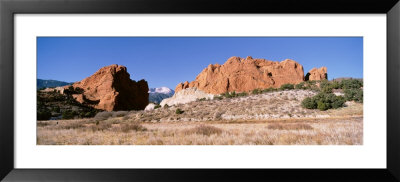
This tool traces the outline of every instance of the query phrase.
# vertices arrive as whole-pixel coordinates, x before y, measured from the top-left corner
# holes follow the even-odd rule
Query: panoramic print
[[[37,145],[363,145],[363,37],[358,37],[37,37],[37,136],[36,141]]]

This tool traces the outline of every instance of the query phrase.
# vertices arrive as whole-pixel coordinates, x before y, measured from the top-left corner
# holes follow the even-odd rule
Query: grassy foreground
[[[288,119],[241,121],[217,121],[195,122],[180,122],[142,123],[130,121],[125,121],[122,117],[116,119],[100,121],[94,121],[89,119],[77,120],[39,121],[37,129],[37,144],[40,145],[361,145],[363,136],[363,117],[348,117],[317,118],[307,119],[303,118],[299,119]]]

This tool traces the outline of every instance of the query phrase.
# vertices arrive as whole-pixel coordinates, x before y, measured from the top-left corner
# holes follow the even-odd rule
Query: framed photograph
[[[336,181],[343,180],[400,181],[398,105],[399,51],[399,3],[395,1],[380,2],[334,1],[321,2],[311,0],[300,3],[287,1],[246,2],[176,1],[172,2],[152,1],[42,1],[0,1],[1,25],[1,108],[0,113],[1,169],[0,178],[9,181],[29,180],[34,181],[165,181],[220,181],[228,177],[250,181],[268,178],[274,181]]]

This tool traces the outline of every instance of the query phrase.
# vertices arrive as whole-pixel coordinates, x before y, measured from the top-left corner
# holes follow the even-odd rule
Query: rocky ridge
[[[232,91],[241,92],[247,92],[256,89],[263,89],[272,87],[277,88],[284,84],[297,84],[304,81],[304,71],[302,65],[293,60],[289,59],[279,62],[271,61],[264,59],[254,59],[250,56],[244,59],[239,57],[230,57],[223,65],[215,64],[211,64],[198,75],[194,81],[190,82],[179,83],[175,88],[175,92],[188,88],[196,87],[198,89],[210,94],[219,94]]]

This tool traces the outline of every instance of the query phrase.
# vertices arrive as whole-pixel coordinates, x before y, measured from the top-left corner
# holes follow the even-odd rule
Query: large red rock
[[[149,104],[148,97],[148,85],[145,80],[135,81],[130,79],[130,75],[127,71],[127,67],[115,64],[113,65],[107,66],[100,69],[91,76],[73,84],[74,89],[78,87],[84,90],[82,94],[74,94],[73,97],[80,103],[91,106],[95,108],[108,111],[125,110],[142,110]]]
[[[263,89],[272,87],[277,88],[284,84],[290,83],[291,84],[298,84],[304,80],[304,75],[303,66],[295,61],[288,59],[281,62],[270,61],[263,59],[253,59],[251,56],[244,59],[239,57],[230,57],[223,65],[215,64],[216,65],[211,64],[200,73],[193,82],[178,83],[174,93],[186,88],[196,87],[204,92],[214,94],[220,94],[228,91],[245,92],[257,89]]]
[[[328,79],[327,76],[327,69],[326,67],[323,67],[319,68],[314,68],[310,70],[307,74],[305,79],[306,81],[311,80],[309,81],[316,80],[324,80]]]

